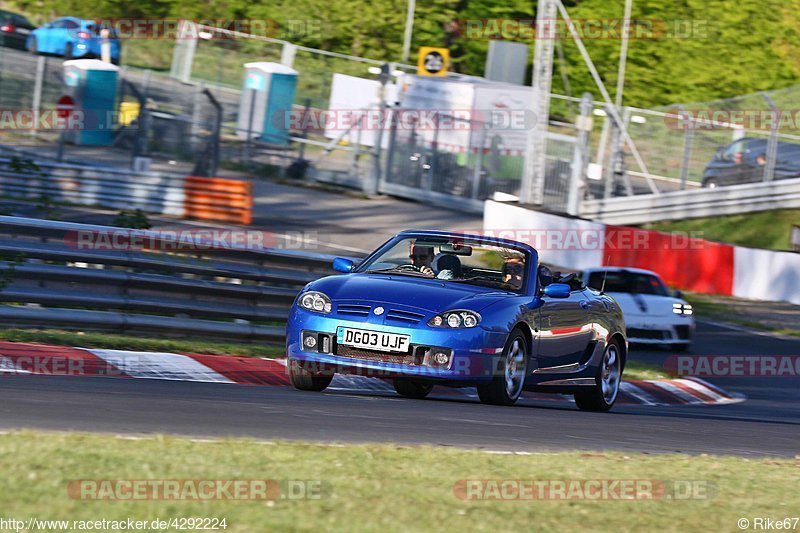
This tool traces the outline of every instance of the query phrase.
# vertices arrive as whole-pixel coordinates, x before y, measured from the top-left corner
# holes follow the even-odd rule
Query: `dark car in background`
[[[709,162],[704,171],[702,185],[709,188],[762,181],[765,170],[768,139],[764,138],[750,138],[746,137],[737,140],[719,149],[713,159]],[[784,179],[800,177],[800,144],[784,142],[778,142],[774,179]]]
[[[106,28],[92,21],[73,17],[63,17],[48,23],[32,32],[27,41],[27,49],[36,54],[41,54],[61,56],[67,59],[94,58],[100,58],[103,39],[102,30],[107,29],[110,46],[110,54],[112,63],[119,64],[121,51],[120,41],[112,28]]]
[[[36,28],[27,18],[22,15],[4,10],[0,10],[0,46],[18,49],[25,50],[26,46],[26,41],[31,33]]]

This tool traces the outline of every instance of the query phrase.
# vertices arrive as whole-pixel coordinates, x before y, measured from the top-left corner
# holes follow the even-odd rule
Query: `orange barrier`
[[[184,216],[199,219],[238,223],[247,225],[252,222],[253,199],[252,192],[252,183],[247,180],[210,177],[186,176],[184,184]]]

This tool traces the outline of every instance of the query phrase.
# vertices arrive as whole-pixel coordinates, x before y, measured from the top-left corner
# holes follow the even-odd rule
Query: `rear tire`
[[[65,47],[64,56],[64,60],[68,60],[72,59],[73,51],[73,46],[71,43],[67,43]]]
[[[494,376],[490,382],[477,387],[478,394],[481,402],[488,404],[509,406],[514,404],[520,397],[527,373],[528,355],[529,351],[526,338],[521,330],[515,329],[510,334],[503,351],[499,369],[500,375]]]
[[[289,374],[292,385],[299,390],[320,392],[327,388],[330,384],[334,376],[333,374],[315,374],[304,368],[298,361],[290,360],[288,363]]]
[[[38,54],[38,44],[37,39],[34,35],[31,39],[30,47],[29,48],[30,52],[34,54]]]
[[[428,384],[406,379],[394,379],[393,384],[396,392],[400,395],[408,398],[419,399],[425,398],[433,389],[433,384]]]
[[[610,410],[617,398],[622,374],[622,353],[616,341],[612,341],[606,347],[600,367],[595,377],[595,385],[587,390],[576,393],[574,397],[577,406],[580,410],[603,412]]]

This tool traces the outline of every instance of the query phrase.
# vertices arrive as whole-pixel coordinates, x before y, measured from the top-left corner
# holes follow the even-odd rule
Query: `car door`
[[[63,30],[64,19],[57,19],[43,27],[42,31],[37,33],[37,45],[40,53],[52,54],[57,53],[56,43],[58,38],[58,32]]]
[[[569,298],[553,298],[546,296],[542,296],[543,304],[540,310],[538,363],[540,371],[548,368],[564,366],[579,363],[587,351],[593,338],[590,295],[586,293],[585,289],[571,291]]]

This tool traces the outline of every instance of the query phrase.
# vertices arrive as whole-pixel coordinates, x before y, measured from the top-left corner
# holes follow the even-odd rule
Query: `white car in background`
[[[603,267],[589,269],[583,272],[582,277],[584,283],[591,288],[602,290],[615,299],[622,309],[627,330],[628,341],[632,344],[648,344],[667,345],[678,350],[689,350],[695,326],[692,306],[681,298],[681,292],[671,292],[655,272],[641,269],[620,267]]]

